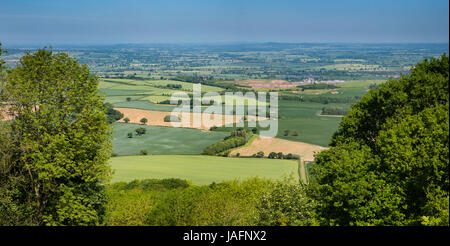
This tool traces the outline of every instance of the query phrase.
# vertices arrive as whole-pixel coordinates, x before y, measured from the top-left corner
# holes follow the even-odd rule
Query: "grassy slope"
[[[294,176],[294,180],[298,180],[298,165],[296,161],[290,160],[257,159],[253,158],[230,158],[207,156],[187,155],[154,155],[152,156],[135,156],[117,157],[111,158],[110,162],[115,172],[113,176],[112,182],[125,181],[130,181],[136,179],[161,178],[177,178],[190,180],[195,184],[207,184],[229,180],[242,179],[255,176],[274,179],[281,179],[292,174]]]
[[[147,150],[149,154],[164,154],[168,155],[175,154],[200,154],[204,148],[221,140],[230,134],[225,132],[208,132],[195,129],[154,126],[146,126],[134,124],[116,123],[114,125],[114,137],[113,142],[114,152],[120,155],[135,155],[139,154],[141,150]],[[135,136],[135,129],[140,127],[145,127],[147,130],[147,134],[140,136]],[[128,138],[127,135],[129,132],[133,132],[133,138]]]

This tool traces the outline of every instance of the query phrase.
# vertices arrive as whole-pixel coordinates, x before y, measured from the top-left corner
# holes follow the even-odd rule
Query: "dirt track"
[[[309,144],[301,142],[297,142],[276,138],[267,138],[261,137],[256,139],[248,146],[237,149],[231,152],[231,155],[235,155],[239,152],[241,156],[250,156],[262,150],[267,157],[270,152],[281,152],[284,154],[290,153],[300,155],[303,161],[314,161],[314,153],[327,149],[327,148],[321,146]]]

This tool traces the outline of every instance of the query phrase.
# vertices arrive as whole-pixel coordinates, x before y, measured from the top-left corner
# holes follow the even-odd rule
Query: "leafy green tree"
[[[110,103],[105,103],[105,106],[107,110],[107,119],[109,124],[111,124],[123,118],[124,115],[119,111],[114,109],[114,106]]]
[[[377,90],[370,90],[368,95],[364,96],[358,103],[352,105],[351,111],[343,118],[338,131],[333,135],[330,146],[335,146],[340,143],[357,141],[368,145],[377,151],[376,142],[378,133],[389,118],[396,116],[400,117],[406,114],[415,114],[428,107],[434,106],[436,104],[445,104],[448,100],[449,84],[448,80],[449,70],[449,58],[445,54],[439,59],[432,58],[430,61],[426,59],[421,63],[419,63],[415,66],[410,75],[404,76],[398,80],[389,80],[379,86]]]
[[[25,53],[16,68],[9,71],[6,77],[4,99],[10,105],[9,112],[16,116],[8,125],[10,133],[4,136],[9,144],[4,149],[2,145],[0,159],[4,159],[0,174],[2,194],[0,201],[0,209],[7,210],[6,216],[12,212],[19,216],[0,219],[1,224],[8,220],[9,224],[58,225],[97,225],[103,223],[106,198],[104,183],[110,178],[110,168],[107,161],[111,152],[111,128],[107,123],[106,110],[103,104],[103,98],[99,94],[97,77],[90,74],[86,65],[81,65],[66,54],[41,49],[34,53]],[[0,131],[5,131],[5,126],[1,125]],[[2,210],[0,217],[4,216]]]
[[[405,204],[409,207],[404,213],[409,217],[416,218],[424,213],[422,210],[427,204],[430,198],[427,195],[437,189],[447,192],[447,198],[448,200],[449,174],[449,103],[443,105],[438,105],[425,109],[417,114],[389,119],[385,125],[385,129],[379,132],[378,136],[377,147],[382,161],[379,167],[379,171],[387,174],[386,179],[391,183],[399,187],[403,190],[405,198]]]
[[[310,196],[318,202],[316,209],[318,217],[322,224],[331,225],[401,225],[404,218],[404,215],[399,211],[402,201],[401,196],[397,195],[395,188],[390,185],[383,178],[379,176],[375,170],[379,160],[372,154],[367,146],[360,146],[355,143],[350,145],[335,147],[316,156],[315,163],[311,171],[311,176],[315,178],[310,180],[309,187]]]
[[[317,213],[324,225],[448,225],[449,173],[449,57],[444,55],[438,59],[432,58],[416,65],[410,74],[398,80],[389,80],[362,98],[360,102],[353,105],[348,115],[344,117],[331,142],[331,148],[316,155],[315,163],[311,171],[312,177],[309,187],[310,194],[318,201]]]
[[[288,154],[284,156],[284,159],[294,159],[294,155],[292,153],[288,153]]]
[[[277,155],[275,152],[271,152],[268,156],[268,158],[273,159],[274,159],[278,156]]]
[[[279,159],[283,159],[284,156],[282,152],[278,152],[277,155],[278,160]]]
[[[131,122],[130,121],[130,120],[127,116],[125,119],[124,117],[124,122],[127,123]]]
[[[148,119],[146,118],[142,118],[140,121],[141,123],[145,125],[148,121]]]

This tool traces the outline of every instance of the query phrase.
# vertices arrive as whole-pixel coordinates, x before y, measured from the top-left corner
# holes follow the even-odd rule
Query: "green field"
[[[169,80],[144,80],[122,79],[104,79],[100,81],[99,87],[103,95],[106,95],[106,101],[114,104],[123,102],[127,102],[128,96],[133,101],[145,101],[153,103],[158,103],[162,101],[169,100],[172,93],[181,92],[191,94],[193,89],[193,84],[191,83]],[[204,92],[220,92],[224,89],[218,87],[202,85],[201,90]],[[165,86],[169,84],[176,85],[181,85],[182,89],[173,89]]]
[[[120,123],[114,123],[113,142],[113,152],[119,155],[139,155],[141,150],[146,150],[150,154],[164,154],[168,155],[179,154],[200,154],[204,148],[217,142],[229,135],[229,133],[223,132],[204,131],[195,129],[158,126],[154,126]],[[147,131],[145,135],[136,136],[134,131],[140,127],[144,127]],[[133,133],[133,138],[128,138],[127,134],[131,132]]]
[[[323,146],[327,146],[333,133],[336,131],[341,120],[341,118],[320,116],[321,111],[323,107],[339,106],[347,109],[351,106],[348,104],[325,104],[294,101],[280,100],[279,106],[278,133],[276,137],[288,140],[309,143]],[[218,131],[230,131],[236,128],[229,125],[215,129]],[[284,132],[285,130],[289,130],[289,134],[285,137]],[[297,131],[298,135],[293,135],[294,131]]]
[[[243,179],[256,176],[264,178],[277,179],[282,179],[291,175],[298,181],[298,161],[288,160],[261,159],[251,158],[231,158],[207,156],[189,155],[154,155],[152,156],[135,156],[115,157],[110,160],[112,168],[115,172],[111,182],[128,181],[139,179],[150,179],[155,178],[159,179],[168,178],[177,178],[190,180],[194,184],[208,184],[215,182],[228,181],[238,179]]]

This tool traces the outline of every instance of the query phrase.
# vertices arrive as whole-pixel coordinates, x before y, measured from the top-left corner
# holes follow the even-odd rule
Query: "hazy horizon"
[[[345,0],[341,1],[325,0],[311,2],[286,0],[271,1],[203,0],[193,1],[170,0],[166,1],[156,0],[151,2],[140,0],[121,1],[115,0],[110,1],[104,0],[93,1],[81,0],[76,1],[70,0],[63,1],[49,0],[36,1],[28,0],[3,0],[0,12],[0,21],[3,25],[0,31],[0,40],[5,46],[16,45],[89,45],[138,44],[178,44],[195,43],[199,44],[250,43],[265,43],[269,42],[290,43],[449,43],[449,2],[445,0],[436,0],[431,2],[423,0],[401,0],[397,1],[383,0],[373,1]]]

